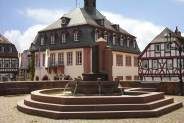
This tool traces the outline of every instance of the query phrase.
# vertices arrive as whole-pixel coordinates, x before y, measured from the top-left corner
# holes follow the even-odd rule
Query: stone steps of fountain
[[[59,104],[47,103],[35,101],[33,100],[29,97],[27,97],[26,99],[25,97],[24,103],[25,105],[36,108],[49,110],[62,111],[68,112],[71,111],[118,111],[135,110],[150,110],[161,107],[167,105],[168,105],[174,102],[173,98],[165,98],[155,101],[149,103],[139,104],[100,104],[82,105],[65,105]]]
[[[39,102],[52,103],[56,104],[71,105],[80,105],[97,104],[137,104],[148,103],[150,102],[159,100],[164,98],[164,93],[160,92],[153,92],[150,94],[146,94],[138,96],[131,95],[115,96],[62,96],[62,98],[59,96],[52,96],[41,94],[36,93],[38,92],[32,92],[31,95],[31,99]]]
[[[116,118],[139,118],[156,117],[162,115],[166,113],[168,113],[181,107],[182,107],[182,103],[172,103],[162,107],[151,110],[139,110],[121,111],[87,111],[69,112],[63,112],[51,110],[48,110],[36,108],[31,107],[24,104],[24,101],[20,101],[17,106],[18,110],[19,110],[25,113],[35,115],[42,116],[50,118],[59,119],[93,119]]]

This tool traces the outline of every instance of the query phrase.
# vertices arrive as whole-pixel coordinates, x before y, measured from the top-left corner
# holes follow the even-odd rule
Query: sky
[[[133,35],[137,37],[138,44],[141,51],[145,48],[148,43],[166,27],[168,27],[174,31],[177,25],[182,32],[184,32],[184,0],[97,0],[97,9],[102,13],[112,22],[119,25]],[[28,49],[33,41],[38,31],[44,28],[48,25],[60,18],[64,14],[71,10],[76,8],[76,0],[0,0],[0,33],[7,37],[11,42],[15,44],[19,52]],[[77,0],[77,7],[83,7],[83,0]]]

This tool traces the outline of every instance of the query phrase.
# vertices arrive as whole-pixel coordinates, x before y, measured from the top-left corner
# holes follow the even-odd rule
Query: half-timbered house
[[[131,80],[138,79],[138,71],[137,58],[140,51],[137,44],[135,37],[123,29],[117,24],[112,23],[96,9],[96,0],[84,0],[84,7],[75,9],[66,14],[55,22],[39,32],[31,46],[31,50],[35,56],[35,79],[39,80],[46,79],[54,79],[63,74],[65,75],[69,75],[73,78],[80,76],[84,73],[104,73],[108,74],[108,78],[111,79],[118,77],[123,80]]]
[[[165,28],[162,32],[151,41],[144,50],[139,57],[139,75],[142,80],[147,81],[160,81],[158,82],[165,81],[171,81],[178,82],[181,74],[183,77],[184,68],[184,54],[182,50],[183,49],[184,37],[181,36],[181,32],[176,28],[175,32],[174,32],[167,28]],[[180,62],[181,64],[182,67],[180,67]]]
[[[16,80],[16,76],[18,72],[19,62],[18,57],[18,53],[16,48],[14,44],[10,43],[10,41],[2,35],[0,33],[0,81],[7,81]]]

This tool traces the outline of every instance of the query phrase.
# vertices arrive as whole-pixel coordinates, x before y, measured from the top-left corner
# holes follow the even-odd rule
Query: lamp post
[[[183,90],[183,85],[182,72],[182,48],[180,44],[178,49],[179,53],[179,79],[180,93],[182,97],[184,95]]]
[[[178,74],[179,82],[179,87],[181,96],[183,96],[184,95],[183,90],[183,85],[182,72],[182,50],[183,52],[182,47],[179,43],[178,48],[175,49],[178,50],[179,54],[179,76]],[[169,42],[171,45],[172,37],[171,33],[167,34],[166,33],[165,37],[168,43]],[[170,47],[171,49],[171,46]]]

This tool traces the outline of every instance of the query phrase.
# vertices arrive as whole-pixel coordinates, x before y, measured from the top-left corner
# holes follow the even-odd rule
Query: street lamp
[[[179,64],[180,62],[179,67],[179,81],[180,85],[179,83],[180,88],[180,92],[182,97],[184,95],[183,90],[183,85],[182,72],[182,48],[180,44],[178,49],[179,53]]]

